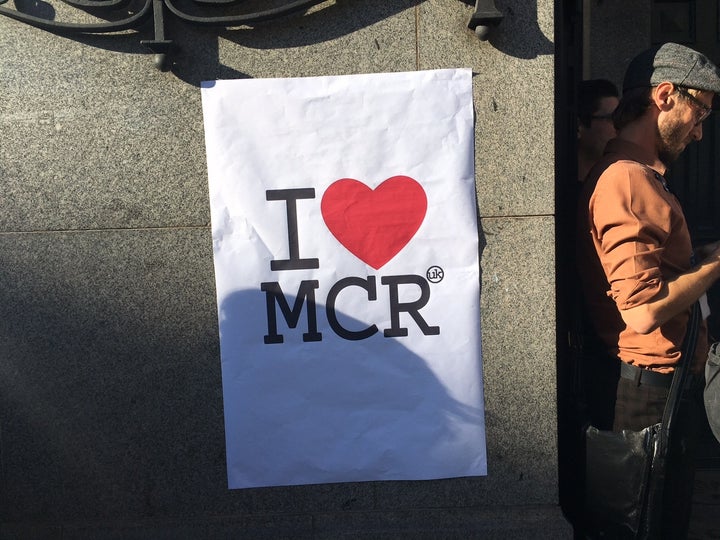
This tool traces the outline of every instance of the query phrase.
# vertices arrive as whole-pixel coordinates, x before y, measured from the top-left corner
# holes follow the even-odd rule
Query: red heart
[[[321,209],[324,220],[331,233],[354,255],[375,269],[379,269],[401,251],[415,234],[423,221],[427,210],[427,199],[423,188],[418,182],[408,176],[394,176],[384,181],[374,191],[360,181],[348,178],[337,180],[326,189],[321,202]]]

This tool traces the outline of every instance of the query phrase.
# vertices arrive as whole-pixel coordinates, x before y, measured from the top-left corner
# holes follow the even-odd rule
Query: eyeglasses
[[[684,97],[697,107],[702,111],[696,122],[695,126],[700,124],[709,117],[713,110],[712,107],[708,106],[691,94],[684,88],[678,86],[677,89],[678,93]]]

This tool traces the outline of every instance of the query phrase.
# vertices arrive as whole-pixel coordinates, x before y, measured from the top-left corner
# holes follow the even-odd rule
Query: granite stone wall
[[[113,36],[64,37],[0,16],[0,403],[0,538],[334,538],[340,536],[401,538],[570,538],[571,532],[558,507],[555,346],[554,147],[554,1],[497,0],[505,18],[487,43],[465,28],[474,7],[458,0],[336,0],[284,19],[230,30],[198,27],[166,15],[166,33],[178,47],[163,72],[139,40],[152,38],[152,26]],[[424,482],[376,482],[234,490],[226,488],[222,395],[206,169],[199,84],[216,78],[285,77],[469,67],[473,69],[476,118],[476,175],[481,234],[481,300],[489,476]],[[9,0],[5,7],[59,20],[76,15],[78,8],[49,1]],[[266,3],[248,2],[248,10]]]

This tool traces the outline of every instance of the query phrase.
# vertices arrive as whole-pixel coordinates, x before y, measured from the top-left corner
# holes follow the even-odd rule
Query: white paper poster
[[[229,488],[379,480],[419,480],[487,474],[480,337],[478,239],[474,182],[472,84],[470,69],[287,79],[225,80],[203,83],[202,91],[219,319]]]

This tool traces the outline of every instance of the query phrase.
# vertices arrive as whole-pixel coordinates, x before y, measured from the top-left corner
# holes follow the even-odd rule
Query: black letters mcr
[[[266,293],[267,333],[264,337],[265,344],[283,343],[284,337],[278,332],[277,319],[277,305],[289,328],[297,328],[304,304],[306,308],[307,332],[303,333],[303,342],[322,341],[322,333],[317,331],[317,320],[315,296],[315,290],[319,288],[319,282],[315,280],[302,280],[299,285],[297,294],[291,308],[279,282],[261,282],[261,290]],[[419,312],[430,300],[430,287],[425,277],[410,274],[403,275],[381,277],[381,284],[388,287],[391,326],[383,331],[384,337],[404,337],[408,335],[408,329],[401,326],[399,317],[402,312],[408,313],[418,326],[424,335],[440,335],[440,326],[429,326]],[[319,268],[319,260],[315,258],[300,258],[297,211],[297,201],[301,199],[315,199],[315,191],[312,187],[299,189],[266,190],[266,201],[286,201],[288,235],[289,259],[270,261],[271,271],[282,271]],[[341,325],[336,314],[335,303],[340,292],[349,287],[360,287],[366,291],[368,301],[377,301],[377,288],[375,275],[366,278],[354,277],[342,278],[330,288],[326,302],[326,316],[332,330],[340,337],[349,340],[360,340],[368,338],[378,332],[377,326],[373,324],[361,330],[349,330]],[[400,302],[399,287],[408,285],[418,287],[420,293],[418,299],[411,302]]]

